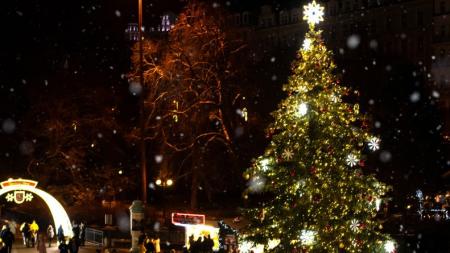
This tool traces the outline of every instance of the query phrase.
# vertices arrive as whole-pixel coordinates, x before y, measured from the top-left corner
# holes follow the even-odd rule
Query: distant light
[[[121,171],[120,169],[118,172],[119,175],[122,175],[123,173],[122,169]]]
[[[172,179],[168,179],[166,182],[167,187],[168,186],[172,186],[173,184],[173,180]]]
[[[156,183],[156,185],[160,186],[162,183],[161,179],[157,179],[155,183]]]

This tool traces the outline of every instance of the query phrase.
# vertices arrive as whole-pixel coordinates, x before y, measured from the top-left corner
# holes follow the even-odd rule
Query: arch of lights
[[[13,201],[18,204],[31,201],[33,198],[32,192],[41,198],[47,205],[50,210],[54,223],[56,229],[62,226],[65,236],[73,237],[72,227],[69,216],[60,202],[48,193],[40,189],[36,188],[38,182],[32,180],[22,179],[18,179],[9,179],[6,181],[0,182],[1,189],[0,190],[0,196],[7,193],[6,198],[7,201],[11,202]]]

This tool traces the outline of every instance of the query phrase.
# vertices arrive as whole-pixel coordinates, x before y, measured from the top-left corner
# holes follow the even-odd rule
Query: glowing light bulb
[[[160,186],[162,183],[161,179],[158,179],[155,181],[156,185]]]
[[[167,187],[168,186],[172,186],[173,184],[173,180],[172,179],[168,179],[166,182]]]
[[[389,240],[385,242],[384,247],[385,251],[389,253],[394,253],[395,251],[395,243],[393,241]]]
[[[306,114],[308,110],[308,108],[306,104],[305,103],[301,103],[298,107],[297,114],[298,116],[302,116],[306,115]]]

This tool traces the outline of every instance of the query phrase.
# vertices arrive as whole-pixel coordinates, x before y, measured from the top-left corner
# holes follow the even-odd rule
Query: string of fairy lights
[[[243,174],[249,182],[248,192],[243,196],[248,199],[250,194],[263,194],[264,200],[258,207],[245,210],[250,223],[245,238],[272,252],[287,252],[294,249],[301,249],[310,252],[335,252],[339,249],[349,252],[395,252],[396,248],[395,242],[381,232],[382,225],[375,217],[388,187],[364,171],[367,150],[374,152],[380,149],[381,139],[368,133],[366,119],[359,109],[359,105],[342,102],[353,93],[349,89],[340,85],[334,73],[335,67],[332,54],[326,47],[321,38],[321,31],[315,28],[324,18],[324,8],[314,1],[304,6],[304,20],[308,23],[309,29],[299,53],[298,59],[293,66],[293,74],[283,89],[289,96],[279,104],[279,109],[272,113],[274,120],[267,132],[271,141],[263,155],[257,158],[251,167]]]

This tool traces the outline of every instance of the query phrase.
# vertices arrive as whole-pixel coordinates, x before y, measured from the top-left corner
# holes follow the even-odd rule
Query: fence
[[[103,231],[91,228],[86,228],[85,235],[85,237],[86,243],[97,246],[102,247],[103,245],[104,232]]]

